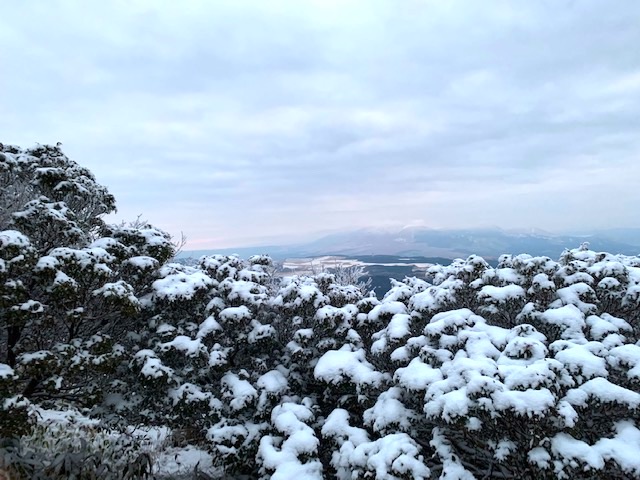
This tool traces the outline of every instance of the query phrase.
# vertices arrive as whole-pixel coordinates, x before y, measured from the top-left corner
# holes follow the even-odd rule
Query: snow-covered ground
[[[425,270],[434,265],[431,263],[413,263],[391,262],[392,263],[378,262],[374,263],[370,262],[364,262],[356,259],[336,256],[322,256],[320,257],[294,258],[289,258],[284,261],[282,265],[284,274],[310,275],[324,271],[341,267],[346,268],[356,266],[363,266],[365,267],[375,265],[393,267],[413,266],[418,270]]]

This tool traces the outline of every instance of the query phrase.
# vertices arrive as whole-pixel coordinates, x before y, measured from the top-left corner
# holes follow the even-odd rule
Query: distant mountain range
[[[540,255],[556,258],[567,248],[574,248],[587,241],[593,250],[632,255],[640,255],[640,228],[604,230],[589,234],[559,235],[538,230],[522,231],[510,231],[497,228],[445,230],[416,227],[406,227],[398,230],[365,229],[328,235],[305,244],[282,246],[260,246],[213,250],[185,251],[180,255],[197,257],[204,254],[221,253],[227,254],[236,253],[244,257],[254,254],[265,253],[276,259],[330,255],[359,256],[368,255],[419,256],[450,258],[465,257],[471,254],[477,254],[487,258],[495,258],[504,253]]]

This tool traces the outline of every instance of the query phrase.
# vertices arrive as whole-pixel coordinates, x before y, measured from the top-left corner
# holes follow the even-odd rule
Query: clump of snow
[[[194,357],[200,355],[206,355],[207,351],[206,346],[202,344],[201,339],[191,339],[190,337],[183,335],[178,335],[173,340],[164,343],[160,345],[160,349],[163,351],[174,349],[190,357]]]
[[[5,380],[10,379],[14,377],[14,370],[6,364],[0,363],[0,378],[1,380]]]
[[[232,410],[241,410],[257,399],[258,395],[257,391],[248,380],[242,379],[237,375],[233,373],[226,373],[221,380],[223,399],[227,400]]]
[[[366,353],[364,349],[353,349],[350,345],[345,345],[339,350],[332,350],[325,353],[318,361],[314,369],[314,377],[319,380],[334,384],[340,383],[344,381],[349,381],[355,384],[380,384],[389,377],[383,373],[376,371],[373,366],[366,359]]]
[[[314,420],[314,415],[306,406],[290,402],[286,402],[274,408],[271,417],[271,422],[275,428],[278,435],[265,435],[260,441],[256,460],[261,464],[261,473],[269,473],[271,479],[288,479],[295,478],[322,479],[322,463],[316,458],[319,442],[315,435],[314,430],[306,424]]]
[[[237,307],[230,307],[226,308],[220,312],[219,317],[223,322],[238,322],[251,319],[252,316],[250,310],[244,305]]]
[[[145,349],[139,351],[135,354],[134,359],[138,363],[143,365],[140,372],[143,376],[150,378],[155,378],[172,377],[174,372],[171,368],[164,365],[153,350]]]
[[[155,281],[152,285],[154,298],[171,301],[192,299],[199,292],[208,290],[212,286],[213,282],[205,273],[197,271],[187,273],[183,272],[177,272]]]

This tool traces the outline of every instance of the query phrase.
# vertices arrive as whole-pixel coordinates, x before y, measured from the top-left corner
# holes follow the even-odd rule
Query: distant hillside
[[[434,256],[447,258],[464,257],[473,254],[494,258],[504,253],[528,253],[532,255],[542,255],[557,258],[564,249],[577,247],[584,242],[589,242],[592,249],[597,250],[608,251],[631,255],[640,253],[640,237],[636,237],[635,243],[628,243],[632,236],[628,234],[624,237],[626,241],[621,241],[604,233],[588,235],[558,235],[542,233],[526,233],[510,232],[494,229],[440,230],[421,228],[407,228],[402,230],[387,232],[364,230],[343,234],[327,236],[304,246],[311,253],[316,252],[326,254],[342,254],[354,256],[372,254],[419,256]]]
[[[584,242],[589,242],[591,250],[612,252],[630,255],[640,254],[640,229],[621,229],[602,231],[587,235],[559,235],[533,230],[529,232],[517,232],[494,229],[440,230],[415,227],[408,227],[398,231],[366,229],[329,235],[308,243],[288,246],[271,246],[249,247],[215,250],[186,251],[181,255],[197,257],[204,254],[219,253],[229,254],[236,253],[244,257],[254,254],[268,254],[278,260],[293,257],[303,257],[327,255],[344,255],[357,258],[374,255],[384,255],[414,257],[437,257],[441,259],[464,258],[471,254],[477,254],[489,259],[495,258],[504,253],[540,255],[557,258],[564,249],[577,247]]]

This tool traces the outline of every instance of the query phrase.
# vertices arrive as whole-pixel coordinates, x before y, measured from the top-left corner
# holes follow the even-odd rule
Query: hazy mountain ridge
[[[364,229],[327,235],[311,242],[295,245],[280,245],[188,251],[183,252],[183,256],[197,256],[214,253],[235,253],[244,256],[260,253],[266,253],[277,259],[298,256],[341,255],[352,256],[372,255],[421,256],[450,258],[465,257],[471,254],[477,254],[489,258],[495,258],[504,253],[542,255],[557,258],[564,249],[577,247],[584,242],[589,242],[591,249],[598,251],[607,251],[630,255],[640,254],[640,229],[615,229],[586,234],[560,235],[533,229],[529,231],[508,231],[497,228],[443,230],[420,227],[406,227],[399,230]]]

